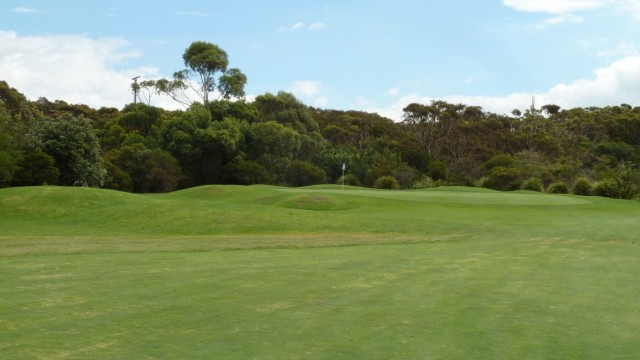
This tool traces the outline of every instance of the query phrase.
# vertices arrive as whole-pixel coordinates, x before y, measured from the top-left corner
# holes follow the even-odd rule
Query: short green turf
[[[335,186],[320,186],[295,189],[266,186],[207,186],[167,194],[137,195],[97,189],[50,187],[0,189],[0,357],[10,359],[635,359],[640,352],[640,288],[636,284],[640,274],[640,203],[600,198],[523,192],[505,193],[469,188],[443,188],[414,191],[386,191]]]

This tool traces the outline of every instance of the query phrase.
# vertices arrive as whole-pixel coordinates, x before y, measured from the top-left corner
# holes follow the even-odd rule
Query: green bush
[[[594,186],[593,191],[594,195],[622,199],[633,199],[640,194],[640,171],[626,167],[619,167],[616,175],[605,179]]]
[[[497,167],[506,167],[506,168],[514,166],[516,161],[514,158],[509,155],[505,154],[501,154],[493,157],[483,164],[486,170],[491,170]]]
[[[612,178],[609,178],[604,180],[597,183],[593,188],[593,194],[597,196],[601,196],[605,197],[621,199],[633,199],[637,194],[632,187],[627,184],[623,183]]]
[[[398,181],[392,176],[382,176],[377,179],[374,184],[374,187],[380,189],[399,189],[400,187]]]
[[[361,186],[361,183],[358,177],[353,174],[346,174],[344,177],[344,185],[359,186]],[[342,176],[337,180],[336,184],[341,185],[343,184],[343,178]]]
[[[539,192],[543,192],[543,185],[541,180],[537,178],[533,177],[528,179],[522,184],[521,190],[526,190]]]
[[[569,191],[567,184],[564,182],[555,182],[557,183],[553,183],[549,186],[548,191],[549,193],[558,194],[567,194]]]
[[[421,189],[437,187],[442,186],[442,181],[438,180],[434,180],[430,177],[425,175],[421,179],[417,180],[414,181],[411,187],[413,189]]]
[[[254,161],[246,160],[248,161],[240,161],[228,164],[225,168],[225,172],[227,181],[243,185],[262,184],[267,184],[273,181],[272,177],[266,169],[261,165]]]
[[[576,181],[573,186],[572,193],[576,195],[580,195],[587,196],[591,194],[592,186],[589,180],[585,179],[586,178],[581,178]]]
[[[430,177],[436,180],[443,180],[447,178],[447,170],[448,168],[446,163],[442,161],[436,160],[434,161],[429,162],[428,167],[428,172],[430,176]]]
[[[508,168],[501,166],[497,166],[492,168],[488,176],[484,179],[482,183],[482,187],[503,191],[515,190],[521,188],[522,182],[520,179],[521,174],[519,170],[512,168]]]
[[[303,186],[326,183],[326,175],[324,170],[308,162],[298,160],[294,160],[288,169],[286,175],[286,179],[289,184],[293,186]]]

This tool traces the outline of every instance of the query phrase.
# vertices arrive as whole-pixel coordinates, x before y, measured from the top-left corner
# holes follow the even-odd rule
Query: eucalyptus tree
[[[187,107],[196,102],[188,95],[191,90],[204,105],[210,101],[210,94],[217,90],[219,99],[241,98],[245,96],[244,87],[248,79],[238,68],[228,68],[229,62],[227,53],[217,45],[202,41],[194,41],[185,51],[182,56],[186,68],[174,73],[172,80],[164,79],[156,80],[155,85],[157,92],[166,94],[176,101]]]

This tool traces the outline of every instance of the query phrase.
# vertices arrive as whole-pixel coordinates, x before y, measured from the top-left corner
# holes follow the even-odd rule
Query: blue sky
[[[217,44],[228,52],[231,66],[240,68],[248,77],[246,91],[250,98],[267,92],[290,91],[308,105],[322,108],[364,110],[401,120],[403,107],[412,102],[428,103],[432,98],[481,106],[491,112],[508,113],[515,108],[526,109],[535,95],[537,104],[553,103],[564,107],[617,105],[621,103],[640,104],[640,0],[408,0],[222,1],[168,0],[162,1],[104,0],[86,1],[4,0],[0,5],[0,78],[34,100],[41,96],[94,106],[122,106],[132,100],[129,85],[133,76],[151,79],[168,76],[184,67],[180,56],[192,41],[201,40]],[[179,107],[168,99],[156,96],[151,99],[152,104],[168,108]]]

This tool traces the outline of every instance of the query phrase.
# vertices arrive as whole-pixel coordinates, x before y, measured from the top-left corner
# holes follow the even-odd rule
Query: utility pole
[[[131,79],[135,82],[132,85],[132,87],[134,95],[134,105],[135,103],[136,105],[138,96],[139,88],[137,81],[138,78],[140,78],[140,76],[137,76]]]
[[[532,103],[530,111],[533,116],[535,113],[535,96],[536,95],[532,96]]]

